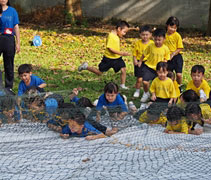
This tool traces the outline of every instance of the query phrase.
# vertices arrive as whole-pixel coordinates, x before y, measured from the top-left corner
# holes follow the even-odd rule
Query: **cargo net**
[[[45,94],[34,92],[20,99],[15,96],[8,95],[3,93],[0,97],[1,111],[0,144],[0,175],[2,180],[33,179],[47,180],[52,179],[118,179],[178,179],[205,179],[209,180],[211,176],[211,140],[210,125],[197,123],[202,126],[192,128],[194,122],[188,121],[189,126],[193,131],[202,127],[204,132],[199,135],[185,134],[176,134],[164,133],[166,124],[165,119],[168,114],[167,106],[161,103],[153,109],[151,105],[145,109],[135,109],[134,105],[128,104],[129,111],[127,115],[121,119],[115,119],[120,112],[103,107],[100,118],[99,124],[95,124],[96,120],[96,112],[95,107],[82,107],[76,102],[69,102],[69,92],[43,93]],[[69,137],[63,138],[60,135],[63,127],[69,123],[68,119],[79,117],[77,113],[81,116],[81,111],[89,123],[100,130],[105,134],[107,130],[117,129],[117,132],[112,135],[93,140],[87,140],[85,136],[90,136],[89,133],[81,136],[76,133],[69,134]],[[181,113],[179,110],[177,114],[169,118],[179,117]],[[160,123],[154,119],[159,114]],[[20,104],[21,110],[21,115],[17,104]],[[36,99],[37,105],[33,99]]]

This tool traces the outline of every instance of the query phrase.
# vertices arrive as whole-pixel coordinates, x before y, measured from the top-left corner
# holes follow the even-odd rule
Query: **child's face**
[[[82,128],[83,130],[84,125],[79,125],[77,122],[70,119],[68,124],[71,131],[73,133],[81,134],[82,132]]]
[[[167,76],[168,72],[167,69],[165,69],[161,68],[161,69],[156,71],[159,79],[161,80],[165,80]]]
[[[105,94],[106,100],[110,103],[114,102],[116,99],[117,95],[118,94],[114,92],[110,93],[106,92]]]
[[[194,83],[195,84],[199,84],[200,85],[204,77],[204,74],[201,72],[197,72],[199,71],[195,72],[196,73],[192,72],[191,75],[192,79]]]
[[[178,121],[171,121],[173,122],[168,121],[168,124],[172,126],[176,125],[180,122]]]
[[[144,42],[148,42],[150,39],[152,34],[148,31],[144,31],[140,33],[141,40]]]
[[[176,33],[177,27],[176,25],[171,25],[173,26],[168,25],[167,28],[167,33],[169,34],[173,34],[175,31]]]
[[[117,34],[120,38],[124,36],[125,36],[129,29],[127,26],[123,27],[124,28],[118,27],[117,30]]]
[[[20,74],[21,81],[22,80],[23,80],[25,84],[31,83],[30,82],[32,73],[30,72],[31,73],[26,73]]]
[[[158,121],[159,119],[159,117],[158,116],[147,113],[147,117],[148,117],[150,123],[154,123]]]
[[[153,38],[155,39],[154,40],[156,47],[161,47],[163,45],[165,38],[166,37],[161,36],[157,36]]]
[[[201,119],[201,114],[188,114],[187,118],[189,121],[193,121],[193,122]]]

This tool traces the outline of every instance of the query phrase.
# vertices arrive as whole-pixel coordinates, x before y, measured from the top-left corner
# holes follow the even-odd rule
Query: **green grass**
[[[32,26],[20,26],[21,36],[21,52],[15,56],[15,74],[14,91],[17,92],[18,86],[20,79],[18,78],[17,69],[20,64],[27,63],[31,63],[33,66],[33,73],[39,76],[47,82],[48,86],[45,91],[63,91],[66,95],[75,87],[82,87],[83,89],[79,96],[85,96],[93,100],[97,98],[103,91],[103,88],[106,82],[113,81],[120,85],[119,73],[115,74],[111,69],[100,77],[86,71],[78,72],[77,68],[82,62],[87,61],[90,65],[97,66],[101,60],[105,47],[106,36],[112,27],[108,25],[109,26],[100,26],[104,28],[92,27],[88,28],[70,27],[61,28],[57,27],[44,27],[38,30]],[[183,81],[185,85],[190,79],[190,69],[195,64],[202,64],[206,69],[205,77],[211,85],[211,82],[211,38],[200,36],[200,34],[196,32],[188,33],[184,31],[182,35],[184,39],[184,45],[185,47],[183,55],[185,63],[184,66]],[[132,57],[126,57],[124,59],[127,65],[127,76],[126,85],[130,87],[130,90],[121,92],[124,94],[131,100],[139,102],[132,97],[136,80],[133,74],[133,68]],[[121,49],[125,51],[131,51],[134,43],[138,38],[138,32],[132,31],[127,34],[127,36],[122,40]],[[33,39],[34,35],[40,35],[44,44],[40,47],[31,46],[30,42]],[[1,59],[1,66],[3,69],[3,64]]]

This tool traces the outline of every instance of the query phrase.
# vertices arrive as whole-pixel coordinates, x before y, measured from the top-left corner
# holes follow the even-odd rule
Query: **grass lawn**
[[[77,68],[82,62],[87,61],[90,65],[97,66],[100,62],[104,52],[107,33],[113,28],[111,25],[102,24],[98,26],[90,26],[89,28],[71,27],[43,27],[38,29],[36,25],[20,25],[21,41],[21,52],[15,56],[15,74],[14,91],[17,92],[18,86],[20,79],[18,78],[17,69],[20,64],[29,63],[33,65],[33,73],[39,76],[47,82],[48,86],[45,91],[59,91],[66,95],[75,87],[82,87],[83,89],[79,96],[85,96],[93,100],[103,93],[103,88],[106,82],[113,81],[120,85],[119,73],[115,74],[112,69],[110,70],[100,77],[86,71],[78,72]],[[185,47],[183,55],[185,63],[184,65],[183,82],[185,85],[190,79],[190,73],[191,67],[195,64],[202,64],[206,69],[205,76],[207,81],[211,84],[211,37],[204,37],[198,32],[191,32],[187,30],[183,30],[181,33],[183,38]],[[127,65],[127,75],[126,86],[128,86],[131,90],[121,92],[127,96],[129,100],[133,100],[137,103],[139,100],[133,98],[134,87],[136,80],[133,74],[133,68],[132,57],[126,57],[124,59]],[[125,51],[131,51],[133,46],[134,42],[138,40],[138,32],[133,30],[129,32],[125,38],[121,42],[121,49]],[[31,46],[30,41],[32,41],[34,35],[40,35],[43,43],[41,47],[37,47]],[[2,58],[0,61],[2,71],[3,69]]]

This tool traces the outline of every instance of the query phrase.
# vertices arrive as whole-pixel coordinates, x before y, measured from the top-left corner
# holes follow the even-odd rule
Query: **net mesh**
[[[0,171],[1,179],[15,179],[13,180],[22,179],[119,179],[186,179],[210,179],[211,175],[211,126],[205,124],[204,129],[204,133],[198,136],[189,134],[167,134],[163,132],[165,127],[158,125],[150,125],[146,123],[140,123],[133,115],[129,114],[122,120],[117,123],[112,120],[108,112],[102,114],[100,123],[108,128],[112,128],[113,124],[119,128],[118,132],[110,137],[89,141],[84,138],[74,137],[67,139],[62,139],[59,135],[59,133],[49,129],[44,121],[30,120],[25,118],[11,123],[5,119],[0,128],[0,158],[1,166]],[[26,113],[30,110],[26,109]]]

